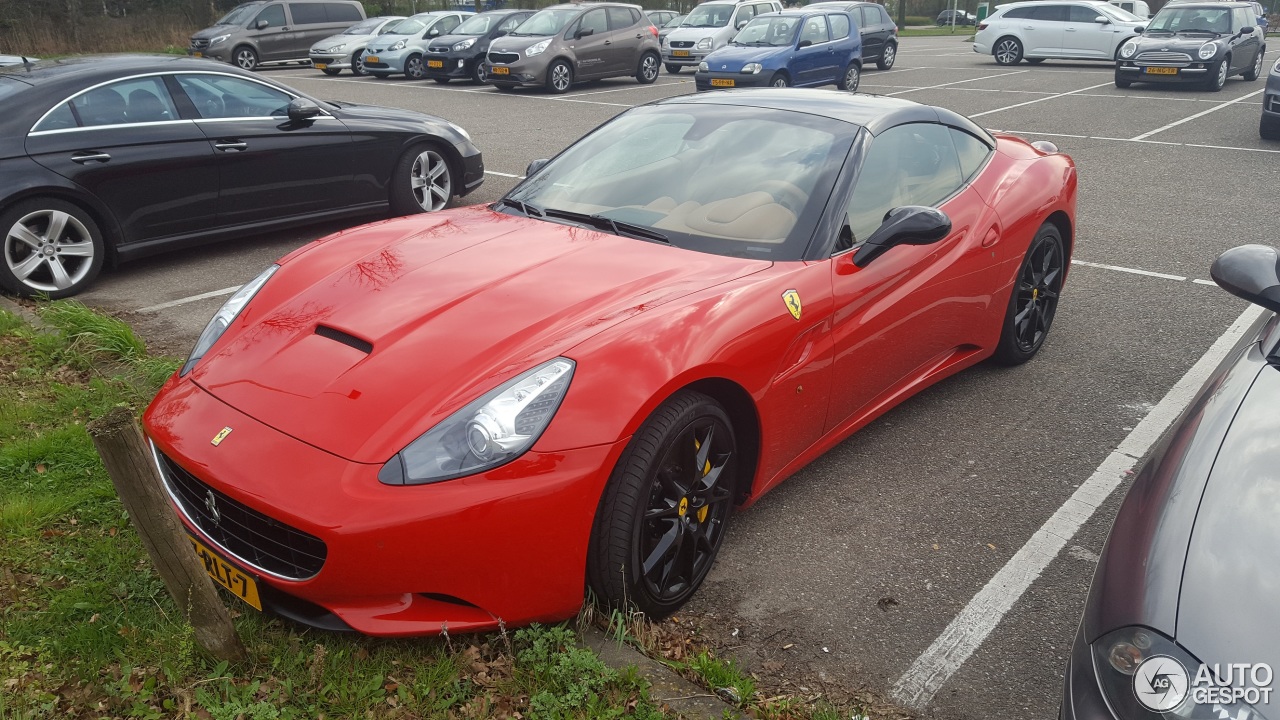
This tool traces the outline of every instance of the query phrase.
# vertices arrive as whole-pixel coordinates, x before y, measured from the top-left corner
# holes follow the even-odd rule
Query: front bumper
[[[522,53],[520,59],[513,63],[507,64],[494,64],[486,58],[484,64],[486,81],[492,84],[499,84],[508,86],[523,85],[541,85],[545,83],[551,58],[545,53],[527,59]]]
[[[683,66],[698,66],[711,52],[710,50],[682,49],[675,49],[663,47],[661,51],[663,64],[667,64]],[[688,52],[688,56],[677,56],[672,53],[678,50],[684,52]]]
[[[1280,73],[1272,72],[1268,75],[1267,82],[1262,100],[1262,111],[1264,116],[1280,118]]]
[[[484,167],[482,153],[471,144],[470,148],[475,150],[474,154],[466,155],[467,147],[458,147],[459,151],[462,156],[463,168],[463,190],[458,194],[463,197],[479,187],[484,182]]]
[[[1116,70],[1117,77],[1135,82],[1165,83],[1170,84],[1189,83],[1198,84],[1204,82],[1209,72],[1209,67],[1214,61],[1192,63],[1166,64],[1161,65],[1122,60],[1117,63]],[[1174,74],[1149,72],[1148,68],[1159,70],[1176,70]]]
[[[191,56],[211,59],[223,62],[231,62],[230,47],[224,47],[225,43],[216,46],[200,48],[188,47],[188,55]]]
[[[1093,661],[1091,647],[1084,636],[1083,625],[1078,630],[1069,658],[1065,675],[1062,701],[1059,716],[1060,720],[1116,720],[1102,694]]]
[[[305,580],[293,580],[271,574],[215,542],[181,511],[183,523],[202,542],[258,582],[264,608],[315,626],[389,636],[487,630],[506,625],[571,618],[582,603],[587,545],[601,490],[627,441],[548,454],[531,451],[514,462],[487,473],[429,485],[393,487],[378,482],[378,466],[347,461],[292,438],[225,405],[190,380],[170,379],[143,416],[146,431],[157,450],[201,483],[233,501],[325,542],[323,566]],[[210,444],[212,434],[225,426],[233,429],[217,447]]]
[[[423,63],[427,78],[469,79],[476,64],[483,61],[483,57],[476,55],[472,52],[457,52],[437,53],[428,51],[423,57]],[[440,62],[440,67],[433,67],[434,62]]]
[[[409,48],[405,48],[400,50],[376,52],[367,49],[363,58],[366,71],[375,73],[398,74],[403,74],[406,59],[417,51]],[[370,57],[376,57],[378,62],[370,62]]]
[[[348,70],[352,69],[352,53],[320,53],[312,51],[309,56],[313,66],[319,69],[344,70]]]
[[[768,86],[772,77],[772,72],[765,71],[755,74],[720,72],[705,72],[699,71],[694,75],[696,91],[720,90],[749,87],[763,87]]]

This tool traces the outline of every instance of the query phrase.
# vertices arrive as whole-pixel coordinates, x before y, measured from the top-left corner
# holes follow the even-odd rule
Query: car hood
[[[330,453],[357,462],[382,463],[442,419],[516,375],[562,354],[584,363],[570,352],[575,345],[615,324],[689,294],[769,268],[770,262],[723,257],[475,208],[375,224],[339,234],[289,258],[189,377],[227,404],[269,426]]]
[[[752,62],[765,63],[786,54],[793,49],[789,46],[784,47],[739,46],[729,45],[712,52],[705,59],[710,70],[716,72],[739,72],[745,64]]]
[[[1177,616],[1176,638],[1181,645],[1204,663],[1268,663],[1274,668],[1280,667],[1280,628],[1274,621],[1280,590],[1280,563],[1276,560],[1280,542],[1280,523],[1276,519],[1280,506],[1280,415],[1275,411],[1280,394],[1280,368],[1263,367],[1238,410],[1215,461],[1199,506],[1186,556]]]
[[[513,36],[509,34],[498,39],[494,40],[490,47],[490,52],[521,52],[528,47],[543,41],[556,38],[560,35],[518,36]]]
[[[717,27],[680,27],[673,30],[668,36],[670,41],[696,41],[702,38],[714,35],[725,29],[726,25]]]
[[[368,35],[356,35],[336,34],[316,42],[312,46],[312,50],[325,50],[330,47],[340,44],[351,46],[354,42],[363,45],[376,36]]]
[[[236,25],[216,25],[198,31],[190,35],[191,39],[198,39],[207,40],[217,36],[234,32],[244,29],[240,26]]]
[[[463,35],[448,35],[435,38],[429,44],[430,48],[450,49],[456,43],[471,39],[477,41],[468,49],[468,53],[482,49],[489,43],[485,36]]]
[[[366,52],[371,54],[377,52],[387,52],[389,48],[401,40],[405,41],[407,47],[425,47],[428,42],[420,37],[417,33],[409,35],[402,35],[386,34],[378,36],[373,40],[369,42]]]
[[[1196,53],[1200,47],[1209,42],[1219,38],[1206,34],[1198,34],[1190,35],[1177,34],[1173,35],[1162,35],[1151,37],[1144,35],[1133,38],[1133,42],[1137,44],[1138,52],[1155,51],[1183,52],[1191,55],[1193,60],[1198,60]]]

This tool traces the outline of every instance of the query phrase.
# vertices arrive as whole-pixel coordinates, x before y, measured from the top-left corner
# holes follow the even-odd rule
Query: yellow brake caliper
[[[704,505],[696,510],[696,517],[699,522],[705,522],[709,512],[709,505]],[[708,458],[703,469],[703,478],[711,472],[711,464]],[[680,513],[683,517],[685,509],[685,500],[681,500],[681,511]],[[695,438],[695,449],[700,450],[701,445],[700,441]]]

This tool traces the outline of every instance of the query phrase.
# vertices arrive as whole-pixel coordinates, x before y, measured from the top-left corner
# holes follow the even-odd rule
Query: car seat
[[[134,90],[129,94],[127,112],[129,120],[133,122],[158,122],[172,119],[168,110],[158,96],[149,90],[139,88]]]
[[[85,94],[81,99],[74,101],[75,108],[84,126],[96,126],[122,124],[128,122],[126,101],[116,90],[109,88],[100,88]]]

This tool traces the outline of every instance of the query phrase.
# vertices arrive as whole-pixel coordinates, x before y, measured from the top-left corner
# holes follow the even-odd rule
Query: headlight
[[[551,42],[551,38],[537,43],[527,48],[523,53],[528,57],[532,57],[543,53],[549,46]]]
[[[225,34],[210,39],[210,46],[214,45],[219,44],[227,40],[230,36],[229,34]]]
[[[698,71],[703,72],[709,72],[709,64],[705,61],[700,62],[698,67]]]
[[[550,422],[565,395],[576,364],[567,358],[556,358],[495,389],[455,413],[418,438],[384,465],[378,476],[382,483],[392,485],[411,485],[438,482],[489,470],[516,459],[532,447]]]
[[[1137,50],[1137,45],[1134,41],[1129,41],[1120,49],[1120,56],[1124,58],[1130,58],[1136,54]]]
[[[696,47],[698,49],[707,50],[711,49],[712,45],[712,39],[709,37],[704,37],[697,42]]]
[[[331,53],[340,52],[344,50],[346,46],[345,44],[340,44],[328,48],[324,51]]]
[[[258,276],[244,285],[232,295],[216,313],[201,334],[187,360],[179,372],[180,376],[185,376],[222,335],[230,324],[280,266],[273,264]]]
[[[399,40],[387,49],[392,51],[397,50],[403,49],[406,45],[406,40]]]
[[[1151,718],[1170,717],[1191,720],[1206,720],[1227,717],[1237,720],[1262,720],[1262,715],[1247,702],[1263,684],[1240,683],[1232,686],[1213,680],[1213,669],[1205,666],[1175,643],[1157,632],[1143,627],[1127,627],[1104,635],[1092,645],[1094,662],[1104,694],[1118,717],[1135,718]],[[1264,685],[1269,687],[1272,679],[1268,670]]]
[[[453,45],[452,48],[453,51],[462,51],[467,49],[474,45],[477,39],[473,38],[463,41],[459,42]]]
[[[1202,60],[1208,60],[1214,57],[1218,51],[1218,44],[1211,42],[1200,47],[1198,51],[1198,57]]]
[[[761,63],[746,63],[740,72],[747,74],[759,74],[763,69]]]
[[[1275,64],[1272,69],[1273,74],[1274,73],[1280,73],[1280,58],[1278,58]]]
[[[668,47],[669,45],[669,37],[664,37],[661,39],[661,43],[662,47]]]

